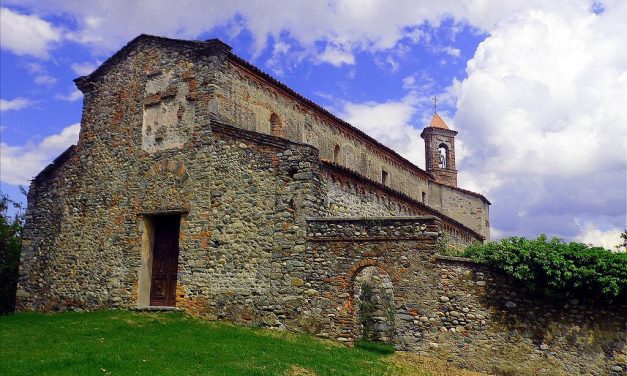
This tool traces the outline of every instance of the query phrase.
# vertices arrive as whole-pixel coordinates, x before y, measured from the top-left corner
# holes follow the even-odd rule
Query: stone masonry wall
[[[18,309],[56,310],[71,307],[97,308],[130,305],[137,290],[137,272],[140,266],[143,223],[140,213],[144,211],[189,207],[190,194],[204,186],[202,182],[206,175],[206,146],[210,140],[209,115],[196,101],[203,100],[202,91],[196,89],[191,78],[196,74],[189,63],[193,52],[184,48],[173,49],[150,43],[139,49],[130,50],[124,58],[112,66],[100,80],[81,87],[84,93],[84,108],[79,141],[71,156],[60,166],[35,178],[31,185],[24,236],[18,296]],[[146,83],[164,72],[154,67],[162,67],[177,82],[187,79],[188,95],[184,100],[194,114],[194,123],[206,125],[195,138],[188,133],[184,143],[152,154],[142,148],[142,129]],[[195,161],[197,170],[188,165],[188,160]]]
[[[467,260],[440,256],[436,252],[436,240],[441,235],[439,222],[424,216],[401,218],[331,218],[309,219],[307,253],[319,264],[312,285],[322,296],[333,300],[336,310],[317,335],[334,337],[341,341],[349,341],[360,336],[353,281],[363,268],[375,267],[391,279],[395,305],[393,342],[398,349],[408,350],[439,357],[463,367],[499,374],[517,374],[562,375],[589,374],[593,375],[620,374],[611,370],[625,369],[627,308],[624,303],[613,306],[593,301],[544,299],[533,295],[510,278]]]
[[[179,278],[181,294],[177,301],[177,305],[197,314],[214,318],[226,318],[235,322],[263,324],[269,326],[281,326],[295,315],[286,312],[284,301],[287,296],[294,295],[291,270],[286,269],[287,258],[282,256],[304,247],[306,226],[305,217],[318,213],[320,191],[317,151],[309,146],[290,144],[269,136],[261,144],[258,136],[232,128],[213,125],[214,138],[211,162],[213,177],[205,188],[205,198],[211,204],[207,213],[198,213],[197,226],[203,224],[207,230],[188,240],[186,231],[182,233]]]
[[[431,217],[379,218],[312,218],[308,220],[307,248],[304,256],[305,263],[316,266],[305,273],[304,280],[308,282],[312,291],[312,304],[319,308],[319,313],[315,319],[316,325],[311,325],[317,330],[309,330],[320,336],[334,338],[340,341],[352,341],[359,336],[359,327],[355,315],[354,278],[366,267],[376,267],[386,272],[393,285],[394,297],[397,306],[414,286],[403,283],[413,267],[412,260],[422,255],[424,251],[434,248],[439,228],[438,221]]]
[[[193,43],[186,49],[165,47],[160,43],[145,43],[140,48],[132,49],[99,78],[79,85],[86,94],[79,142],[63,162],[39,175],[31,185],[18,294],[18,309],[51,311],[73,308],[129,308],[138,306],[141,289],[140,270],[151,267],[142,264],[147,219],[158,213],[180,213],[181,223],[177,306],[213,317],[225,317],[244,322],[269,318],[266,324],[275,324],[283,309],[274,298],[289,295],[281,286],[291,284],[277,255],[286,250],[304,248],[305,217],[317,214],[323,200],[320,190],[318,153],[313,147],[288,142],[284,139],[248,132],[211,120],[210,109],[214,100],[213,66],[220,51],[203,55],[201,63],[191,64],[190,59],[197,59]],[[158,103],[165,117],[159,112],[146,116]]]
[[[627,367],[627,306],[624,301],[611,304],[591,299],[564,298],[545,298],[530,293],[527,288],[509,277],[466,259],[436,256],[429,267],[432,280],[428,282],[437,298],[427,307],[412,317],[421,329],[421,343],[405,344],[408,349],[450,359],[462,366],[502,374],[524,371],[528,374],[593,375],[620,375]]]
[[[416,210],[383,193],[373,189],[368,189],[362,185],[349,179],[345,179],[329,173],[323,173],[323,180],[327,193],[327,202],[325,206],[330,216],[342,217],[343,216],[365,217],[372,216],[377,217],[386,216],[415,215],[419,214]]]

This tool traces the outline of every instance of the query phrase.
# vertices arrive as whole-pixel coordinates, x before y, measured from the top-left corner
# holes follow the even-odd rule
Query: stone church
[[[422,169],[232,53],[230,47],[218,40],[188,41],[141,35],[122,48],[91,74],[74,81],[85,97],[78,145],[69,148],[34,178],[30,187],[16,304],[19,310],[56,311],[70,309],[176,309],[207,318],[305,332],[346,342],[367,338],[391,343],[399,349],[427,352],[444,352],[457,363],[479,369],[489,368],[491,360],[510,359],[509,345],[520,328],[533,335],[517,338],[527,359],[543,359],[545,350],[536,348],[548,324],[585,331],[590,321],[617,337],[623,333],[624,315],[612,316],[592,305],[563,312],[552,302],[531,298],[509,278],[468,260],[440,255],[443,248],[485,241],[489,236],[489,202],[483,195],[456,187],[455,132],[436,114],[421,135],[425,140],[426,170]],[[602,351],[581,353],[577,347],[555,344],[550,351],[559,351],[563,364],[580,364],[570,370],[602,370],[610,363],[584,358],[609,359]],[[503,330],[515,321],[517,329]]]
[[[489,237],[488,200],[480,194],[458,188],[455,161],[455,132],[436,114],[421,135],[425,140],[426,171],[232,53],[230,47],[218,40],[188,41],[141,35],[129,43],[89,75],[74,81],[85,96],[79,144],[72,146],[34,178],[30,190],[18,298],[19,309],[53,310],[75,308],[170,306],[182,308],[201,315],[304,329],[304,316],[319,316],[319,330],[337,338],[353,339],[358,332],[354,323],[354,291],[348,287],[365,267],[383,265],[380,253],[389,248],[402,253],[411,248],[434,249],[438,242],[459,245],[483,241]],[[384,273],[392,288],[394,280],[383,267],[373,273]],[[352,280],[341,279],[350,270]]]

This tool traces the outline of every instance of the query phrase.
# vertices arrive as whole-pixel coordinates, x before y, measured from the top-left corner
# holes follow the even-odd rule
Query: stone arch
[[[183,163],[171,160],[164,159],[154,164],[146,171],[145,176],[147,178],[151,178],[158,175],[163,174],[167,172],[177,175],[181,179],[186,180],[189,176],[187,173],[187,169]]]
[[[389,275],[376,260],[363,260],[349,271],[350,279],[351,301],[353,308],[354,335],[356,340],[362,340],[386,343],[393,343],[395,328],[395,309],[393,285],[392,280]]]
[[[335,164],[339,164],[340,150],[340,146],[337,144],[335,144],[334,148],[333,157],[333,161]]]

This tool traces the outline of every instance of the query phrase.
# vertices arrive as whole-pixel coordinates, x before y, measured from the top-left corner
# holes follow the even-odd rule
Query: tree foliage
[[[627,253],[614,253],[605,249],[574,242],[567,243],[557,238],[547,239],[546,235],[541,235],[536,239],[528,239],[520,237],[510,237],[497,242],[472,245],[463,252],[464,256],[489,265],[511,276],[527,285],[530,289],[551,296],[563,295],[596,297],[609,301],[624,301],[627,297]]]
[[[15,297],[22,241],[22,233],[24,221],[23,211],[21,204],[10,199],[5,193],[0,196],[0,313],[12,312],[15,307]],[[17,211],[12,216],[8,214],[11,207]]]

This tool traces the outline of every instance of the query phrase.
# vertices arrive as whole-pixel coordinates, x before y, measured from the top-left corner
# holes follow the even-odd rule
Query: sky
[[[85,0],[2,0],[0,18],[0,189],[15,200],[26,201],[18,190],[78,138],[83,98],[71,80],[89,73],[133,38],[142,33],[185,39],[220,39],[233,47],[233,52],[424,168],[424,145],[419,135],[433,114],[432,97],[438,97],[437,111],[450,128],[457,130],[456,151],[459,186],[485,195],[490,201],[491,236],[495,239],[510,236],[534,237],[541,234],[612,248],[620,242],[620,234],[627,226],[627,1],[573,0],[419,0],[397,1],[353,0],[299,1]]]

